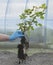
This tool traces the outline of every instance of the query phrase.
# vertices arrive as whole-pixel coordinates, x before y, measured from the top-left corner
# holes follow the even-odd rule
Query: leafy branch
[[[44,19],[44,16],[46,8],[47,8],[45,4],[40,5],[42,6],[34,6],[30,9],[23,10],[25,11],[20,15],[20,19],[23,21],[18,24],[16,25],[18,25],[20,30],[24,32],[31,30],[34,30],[35,29],[33,25],[34,23],[36,27],[37,26],[42,26],[42,24],[37,21],[37,18]]]

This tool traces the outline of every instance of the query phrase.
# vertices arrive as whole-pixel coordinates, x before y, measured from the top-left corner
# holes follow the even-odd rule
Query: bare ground
[[[53,65],[53,53],[35,53],[37,54],[33,54],[32,56],[27,57],[26,61],[25,61],[22,63],[20,65]],[[0,65],[19,65],[18,63],[18,59],[16,54],[12,52],[1,51],[0,54]]]

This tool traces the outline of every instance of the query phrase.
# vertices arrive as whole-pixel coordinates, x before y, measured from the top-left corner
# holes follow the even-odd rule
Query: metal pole
[[[46,4],[47,8],[45,12],[45,16],[44,25],[44,42],[46,45],[47,37],[47,18],[48,10],[48,6],[49,0],[46,0]]]
[[[27,5],[29,0],[26,0],[25,9],[27,9]]]
[[[4,33],[6,33],[6,20],[8,8],[9,2],[9,0],[7,2],[5,13],[4,22]]]

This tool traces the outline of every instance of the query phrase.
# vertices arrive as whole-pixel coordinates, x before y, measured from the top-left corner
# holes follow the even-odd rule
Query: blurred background
[[[47,10],[45,11],[46,15],[45,13],[45,19],[43,20],[37,20],[41,23],[42,23],[43,26],[41,27],[36,27],[35,30],[30,32],[29,40],[30,46],[30,48],[48,48],[53,49],[53,6],[52,8],[53,4],[53,0],[0,0],[0,33],[6,34],[10,36],[10,35],[18,29],[18,26],[15,24],[18,24],[20,21],[19,15],[23,12],[24,9],[25,11],[25,8],[30,8],[35,5],[39,6],[40,5],[44,3],[46,3],[47,7]],[[17,39],[13,41],[9,41],[1,42],[0,40],[0,48],[16,48],[18,43],[21,41],[18,39]]]

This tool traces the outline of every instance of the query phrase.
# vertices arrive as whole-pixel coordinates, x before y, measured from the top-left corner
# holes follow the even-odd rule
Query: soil
[[[18,61],[17,54],[13,53],[14,52],[1,51],[0,52],[0,65],[49,65],[53,65],[53,53],[38,53],[34,54],[31,56],[27,57],[25,61],[23,63],[19,64],[18,63]]]

